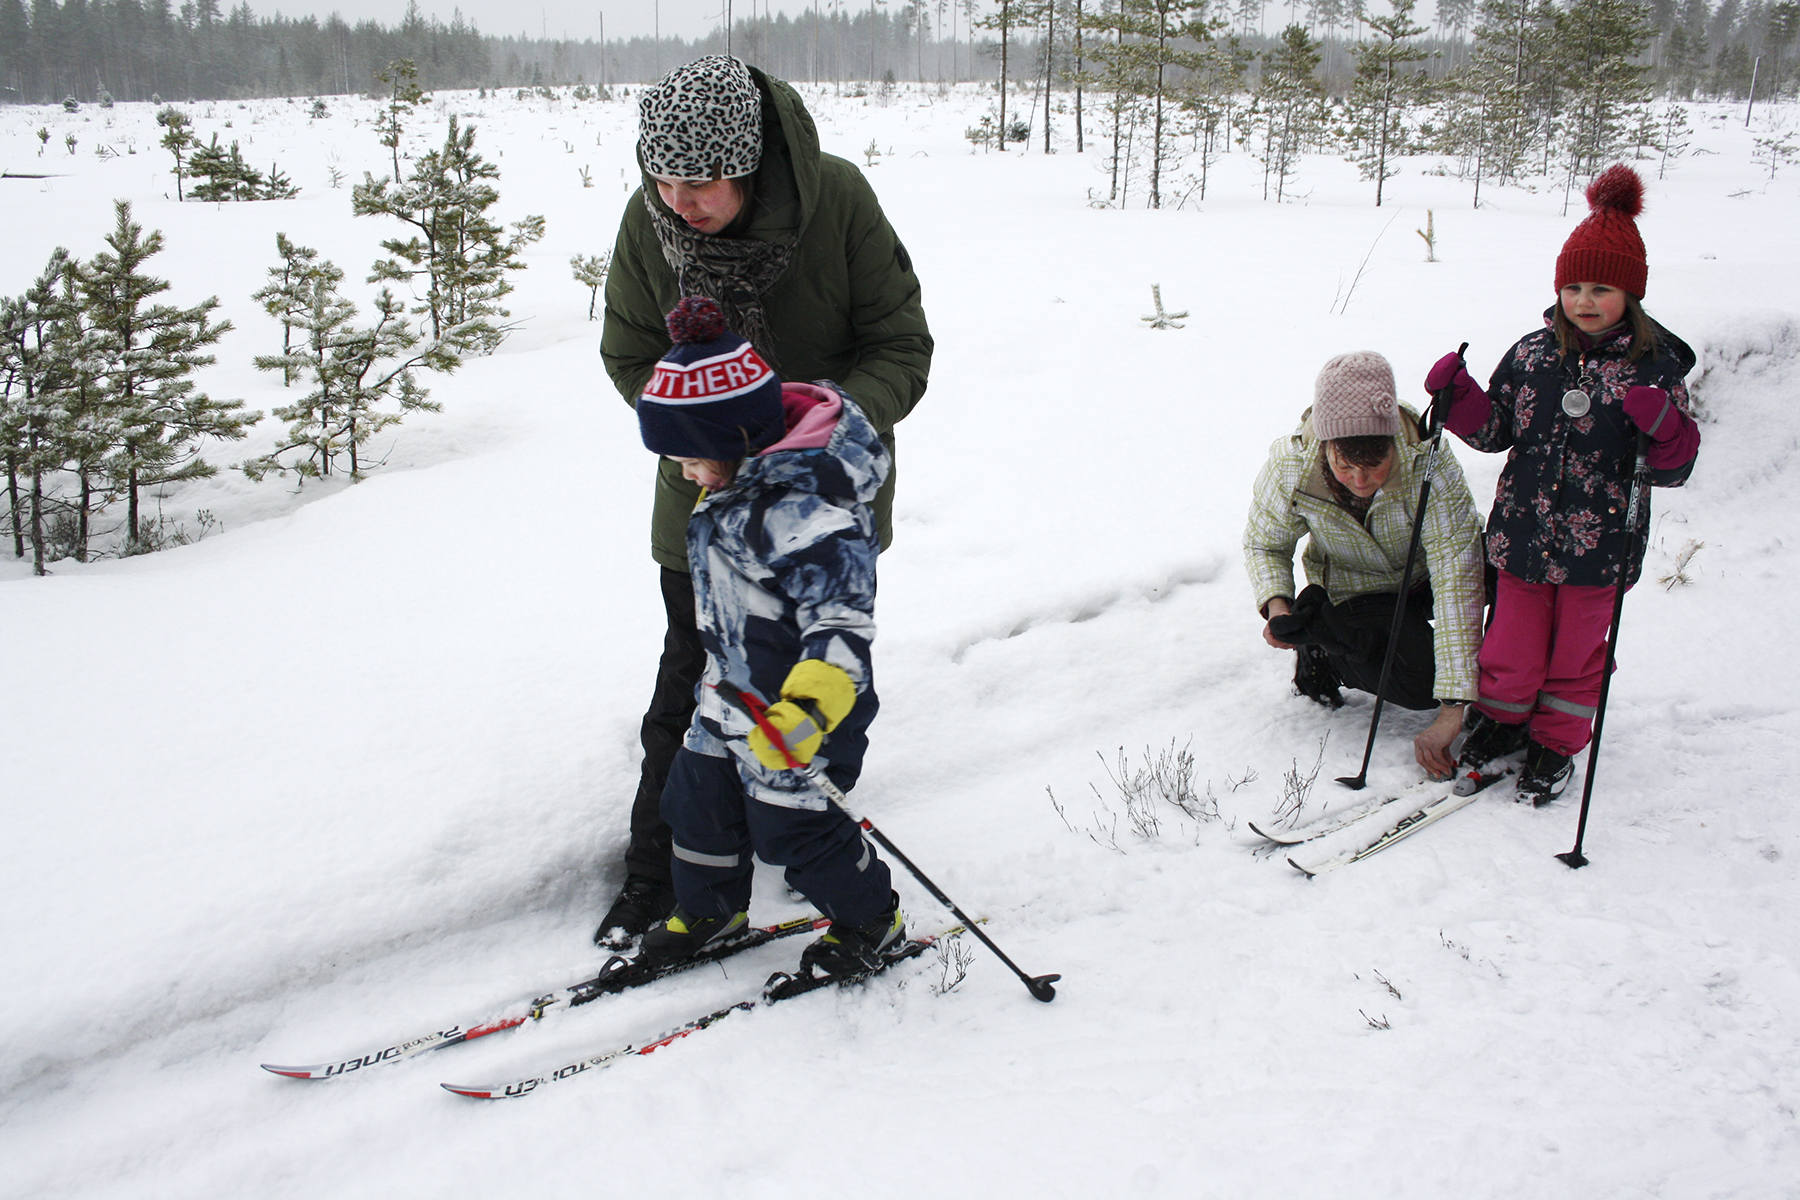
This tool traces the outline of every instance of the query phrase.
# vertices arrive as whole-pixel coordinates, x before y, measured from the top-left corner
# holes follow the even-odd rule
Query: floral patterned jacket
[[[1684,419],[1692,420],[1685,378],[1697,361],[1689,345],[1658,326],[1658,351],[1633,363],[1625,358],[1632,338],[1628,327],[1610,331],[1572,362],[1563,360],[1546,311],[1546,328],[1516,342],[1494,371],[1487,392],[1493,408],[1487,423],[1463,439],[1473,448],[1485,452],[1509,451],[1485,531],[1488,562],[1530,583],[1615,586],[1626,539],[1626,521],[1636,434],[1621,405],[1627,390],[1640,385],[1662,388]],[[1639,577],[1650,521],[1649,496],[1639,498],[1637,553],[1628,565],[1627,585]],[[1685,463],[1650,474],[1654,486],[1681,486],[1693,469],[1691,456]],[[1563,394],[1577,388],[1587,393],[1591,405],[1584,415],[1572,417],[1564,411]]]

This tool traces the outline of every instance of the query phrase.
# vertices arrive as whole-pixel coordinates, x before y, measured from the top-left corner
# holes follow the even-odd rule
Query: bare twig
[[[1377,245],[1398,214],[1397,212],[1376,236],[1361,262],[1347,289],[1341,293],[1341,299],[1335,296],[1332,311],[1340,315],[1347,313],[1347,307]]]
[[[1321,769],[1324,751],[1329,738],[1328,731],[1320,740],[1318,755],[1310,772],[1302,775],[1296,758],[1283,778],[1283,796],[1275,811],[1276,822],[1287,828],[1292,828],[1297,824]]]
[[[951,937],[939,941],[936,947],[937,963],[939,971],[938,983],[930,988],[932,994],[941,996],[955,989],[966,977],[974,956],[973,951],[965,947],[959,937]]]

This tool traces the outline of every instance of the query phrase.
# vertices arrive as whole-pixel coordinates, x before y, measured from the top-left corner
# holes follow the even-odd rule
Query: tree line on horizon
[[[1046,77],[1052,88],[1070,89],[1091,43],[1138,24],[1213,27],[1247,53],[1249,83],[1257,82],[1266,52],[1277,51],[1288,27],[1299,26],[1321,47],[1313,75],[1326,94],[1343,95],[1353,85],[1357,46],[1382,37],[1375,23],[1393,15],[1387,0],[1294,0],[1287,5],[1251,0],[897,0],[890,9],[825,4],[798,15],[758,15],[696,38],[564,39],[488,35],[456,11],[449,23],[423,15],[415,0],[397,25],[328,18],[258,17],[245,0],[228,10],[209,0],[0,0],[0,102],[31,103],[238,99],[378,92],[374,75],[392,61],[413,61],[425,90],[644,83],[701,54],[729,51],[779,77],[799,81],[876,84],[901,80],[938,83]],[[1651,0],[1637,5],[1649,34],[1636,58],[1651,84],[1666,94],[1739,99],[1793,89],[1800,18],[1798,0]],[[1478,0],[1437,0],[1434,31],[1422,31],[1423,72],[1440,77],[1470,62]],[[1569,9],[1571,3],[1542,0],[1540,17]]]

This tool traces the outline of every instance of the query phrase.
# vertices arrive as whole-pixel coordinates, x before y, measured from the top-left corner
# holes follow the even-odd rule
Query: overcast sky
[[[421,11],[448,24],[457,8],[485,34],[566,37],[576,40],[600,39],[602,12],[607,40],[652,35],[659,16],[662,35],[693,38],[720,26],[725,0],[491,0],[419,0]],[[408,0],[250,0],[252,9],[260,16],[279,12],[287,17],[327,16],[335,12],[352,25],[359,20],[374,20],[390,26],[397,25],[404,15]],[[730,0],[734,19],[745,19],[769,11],[795,14],[811,10],[811,0]],[[846,0],[846,6],[866,7],[870,0]],[[821,1],[829,12],[830,0]]]

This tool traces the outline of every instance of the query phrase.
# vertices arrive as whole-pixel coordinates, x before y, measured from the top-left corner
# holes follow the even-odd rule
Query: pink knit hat
[[[1395,436],[1401,431],[1393,371],[1386,357],[1371,350],[1338,355],[1327,362],[1317,377],[1311,418],[1314,431],[1321,441],[1360,436]]]

